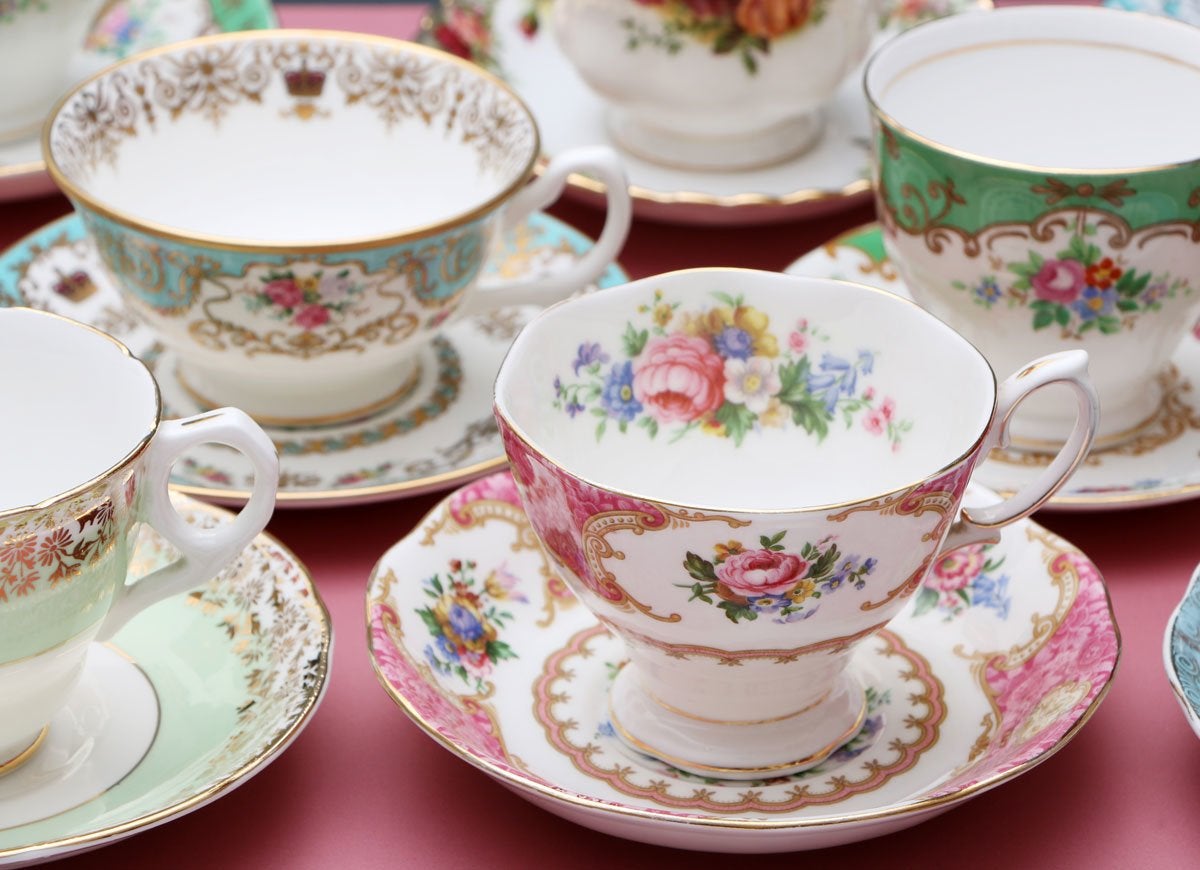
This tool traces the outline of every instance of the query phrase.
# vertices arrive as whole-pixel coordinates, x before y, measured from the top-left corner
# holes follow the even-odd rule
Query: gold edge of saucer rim
[[[644,821],[691,827],[722,829],[792,831],[826,828],[906,816],[920,817],[929,812],[947,809],[1003,784],[1048,760],[1070,743],[1091,718],[1109,693],[1123,657],[1123,640],[1108,587],[1103,574],[1088,555],[1072,543],[1052,532],[1047,532],[1068,550],[1082,556],[1094,570],[1105,596],[1107,618],[1116,644],[1116,653],[1112,668],[1100,689],[1087,707],[1054,744],[1021,764],[975,782],[954,793],[916,800],[870,811],[805,819],[753,818],[723,818],[712,815],[682,815],[676,811],[647,809],[589,797],[535,780],[529,775],[504,768],[476,755],[445,736],[403,697],[390,683],[380,669],[372,628],[372,607],[377,603],[391,603],[376,598],[383,561],[399,546],[409,540],[444,508],[448,501],[449,495],[434,505],[414,526],[412,530],[389,547],[372,568],[364,597],[365,624],[368,653],[375,676],[385,692],[419,729],[449,752],[502,783],[534,797],[618,818],[636,818]],[[1046,530],[1032,520],[1025,520],[1033,528]]]
[[[872,192],[872,184],[869,178],[860,178],[839,188],[810,187],[793,190],[783,194],[770,194],[746,192],[734,194],[714,194],[688,190],[664,191],[632,183],[628,187],[630,197],[636,201],[669,206],[698,206],[734,210],[750,210],[792,207],[803,205],[815,206],[833,201],[846,202],[864,197]],[[606,187],[601,181],[573,172],[567,179],[569,185],[593,194],[603,195]],[[974,0],[974,5],[979,11],[995,9],[995,0]],[[535,171],[540,175],[550,163],[550,157],[544,153],[538,158]],[[804,158],[803,153],[791,160],[782,161],[779,165]]]
[[[183,800],[133,819],[76,835],[8,848],[0,848],[0,860],[29,857],[38,860],[58,859],[74,853],[77,847],[99,847],[149,829],[198,809],[221,797],[259,773],[286,751],[310,722],[328,691],[334,636],[332,616],[306,563],[272,533],[263,530],[246,546],[265,545],[281,552],[287,560],[294,564],[307,585],[310,594],[305,598],[315,603],[319,617],[321,644],[318,656],[319,663],[317,684],[307,692],[304,705],[286,729],[273,734],[262,751],[226,777]],[[223,508],[193,500],[186,508],[227,519],[233,515]],[[50,855],[36,856],[37,852],[52,851]]]

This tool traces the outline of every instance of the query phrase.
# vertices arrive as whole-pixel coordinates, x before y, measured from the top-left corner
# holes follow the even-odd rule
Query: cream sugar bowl
[[[804,152],[816,142],[822,130],[821,108],[863,59],[876,29],[878,11],[873,0],[554,0],[553,27],[559,46],[587,84],[609,103],[608,125],[613,138],[633,155],[674,167],[704,170],[747,169],[769,165]]]
[[[1090,370],[1105,412],[1096,444],[1108,446],[1130,439],[1157,415],[1164,398],[1156,380],[1200,312],[1200,70],[1200,28],[1169,19],[1090,6],[1020,6],[959,15],[917,26],[882,45],[868,64],[864,81],[874,120],[876,189],[885,246],[914,299],[974,343],[998,371],[1017,366],[1031,356],[1078,347],[1090,354]],[[1067,396],[1049,393],[1032,401],[1012,422],[1015,443],[1047,450],[1069,430],[1074,409]]]
[[[405,397],[418,381],[417,352],[449,319],[517,303],[548,304],[592,282],[612,263],[628,232],[632,213],[624,174],[612,149],[588,148],[562,154],[530,183],[539,154],[538,130],[528,109],[507,86],[480,68],[442,52],[394,39],[328,31],[261,31],[200,38],[154,50],[109,67],[64,96],[44,130],[43,148],[51,174],[73,203],[129,305],[180,358],[178,380],[203,407],[229,403],[272,425],[313,425],[358,419]],[[478,280],[500,233],[554,200],[574,171],[601,177],[608,189],[608,218],[596,244],[574,267],[549,276],[478,291]]]
[[[866,696],[848,662],[854,645],[889,623],[942,555],[965,544],[998,540],[998,528],[1032,512],[1063,483],[1090,448],[1098,413],[1082,350],[1031,361],[999,386],[986,360],[958,334],[911,302],[861,285],[743,270],[701,269],[657,276],[556,305],[531,322],[515,340],[496,382],[495,410],[517,485],[534,530],[573,590],[626,644],[629,658],[610,691],[613,726],[629,746],[699,775],[735,779],[767,778],[813,767],[856,733],[863,720]],[[994,506],[959,510],[976,462],[1005,440],[1007,417],[1026,396],[1048,384],[1065,384],[1073,391],[1078,418],[1064,448],[1028,487]]]
[[[69,63],[74,53],[80,49],[94,17],[101,8],[102,0],[8,0],[0,5],[0,100],[0,143],[33,136],[40,128],[47,112],[69,84]]]
[[[278,472],[276,450],[264,432],[242,412],[227,408],[184,419],[162,422],[158,389],[150,372],[117,341],[91,328],[51,314],[18,308],[0,310],[0,360],[9,376],[0,381],[0,406],[21,411],[7,414],[0,430],[0,774],[16,768],[37,750],[55,713],[62,707],[81,674],[90,642],[106,640],[129,619],[152,603],[202,584],[233,561],[263,528],[273,512]],[[206,442],[223,443],[245,454],[255,470],[253,493],[237,518],[208,530],[187,524],[170,503],[167,485],[172,465],[187,448]],[[148,523],[177,549],[181,558],[159,571],[127,583],[132,539],[141,522]]]

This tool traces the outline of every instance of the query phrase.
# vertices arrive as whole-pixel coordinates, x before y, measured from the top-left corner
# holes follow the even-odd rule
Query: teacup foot
[[[690,135],[650,125],[623,110],[612,110],[608,116],[608,129],[618,145],[636,157],[676,169],[707,171],[740,171],[764,168],[796,157],[811,149],[817,142],[823,129],[822,117],[818,111],[788,119],[764,130],[727,136]]]
[[[805,707],[780,716],[755,720],[716,719],[701,717],[665,704],[640,686],[628,665],[618,674],[610,695],[610,716],[615,733],[630,748],[642,754],[653,756],[683,771],[705,777],[735,780],[754,780],[788,776],[817,766],[860,731],[867,715],[866,694],[856,678],[843,676],[835,687]]]
[[[32,741],[21,750],[4,761],[0,763],[0,777],[13,772],[20,768],[33,757],[44,742],[49,730],[49,726],[44,726]],[[0,753],[1,757],[6,753]]]

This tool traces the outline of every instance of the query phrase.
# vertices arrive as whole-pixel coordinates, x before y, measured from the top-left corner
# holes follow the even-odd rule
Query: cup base
[[[15,771],[21,767],[33,757],[44,742],[49,730],[49,726],[44,726],[38,733],[31,742],[18,752],[10,757],[5,761],[0,761],[0,777],[4,776]],[[0,758],[12,751],[6,748],[4,751],[0,751]]]
[[[764,130],[730,136],[699,136],[665,130],[645,123],[626,110],[610,109],[607,118],[609,132],[618,145],[634,156],[674,169],[706,171],[743,171],[765,168],[799,156],[812,148],[819,139],[823,129],[823,118],[818,110],[789,119]]]
[[[198,378],[194,369],[181,363],[174,375],[182,390],[205,411],[224,406],[232,406],[242,409],[261,425],[279,428],[309,428],[344,425],[364,419],[400,403],[411,396],[420,384],[423,373],[421,365],[415,361],[402,364],[386,382],[390,389],[381,397],[375,397],[378,388],[367,390],[355,387],[347,392],[356,400],[348,408],[345,401],[323,399],[319,396],[304,398],[291,398],[276,392],[267,399],[257,390],[251,391],[224,381],[214,385],[211,378],[202,373]],[[309,413],[278,413],[287,407],[302,408]],[[347,390],[328,391],[327,395],[344,396]],[[224,397],[223,402],[210,398],[214,394]],[[390,385],[398,382],[400,387],[391,390]]]
[[[641,754],[653,756],[685,772],[706,777],[735,780],[753,780],[786,776],[817,766],[860,731],[867,714],[866,694],[857,679],[844,673],[832,689],[807,706],[787,714],[760,720],[720,720],[698,716],[665,704],[637,683],[634,669],[627,665],[618,675],[611,690],[609,711],[615,733],[626,746]]]

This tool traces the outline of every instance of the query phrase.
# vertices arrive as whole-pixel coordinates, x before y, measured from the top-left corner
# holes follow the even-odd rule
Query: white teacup
[[[186,419],[161,422],[158,388],[150,372],[113,338],[64,318],[23,308],[0,309],[0,406],[6,410],[0,433],[0,773],[11,771],[35,752],[53,715],[62,707],[81,674],[90,642],[108,640],[125,622],[152,603],[202,584],[234,560],[267,522],[273,510],[279,468],[275,448],[262,430],[242,412],[227,407]],[[256,475],[251,498],[236,519],[208,531],[187,524],[169,503],[168,482],[172,464],[192,445],[213,441],[244,452]],[[177,562],[133,582],[126,582],[132,543],[142,522],[149,524],[181,553]]]
[[[864,79],[874,115],[876,188],[886,247],[915,300],[964,335],[1001,371],[1034,356],[1076,347],[1089,351],[1090,369],[1105,412],[1096,444],[1117,444],[1155,416],[1163,398],[1155,381],[1200,311],[1200,60],[1200,29],[1169,19],[1096,8],[1058,5],[1018,7],[960,15],[917,26],[886,43],[872,56]],[[1066,395],[1049,393],[1024,407],[1011,427],[1017,443],[1046,451],[1068,431],[1074,407]]]
[[[90,25],[104,0],[12,0],[0,6],[0,143],[31,136],[39,130],[47,112],[69,84],[69,66],[72,55],[80,49]]]
[[[862,60],[877,26],[878,11],[873,0],[692,0],[554,0],[554,32],[565,56],[575,65],[584,81],[610,104],[609,128],[615,140],[632,154],[669,166],[707,170],[746,169],[768,165],[804,152],[816,142],[822,130],[821,108]]]
[[[998,387],[987,361],[959,335],[917,306],[883,291],[841,282],[732,269],[702,269],[657,276],[562,303],[539,315],[516,339],[497,379],[495,411],[531,526],[573,590],[626,644],[630,660],[617,677],[609,701],[614,727],[631,747],[703,776],[753,779],[780,776],[816,765],[859,731],[865,707],[864,691],[849,666],[852,649],[895,617],[935,563],[955,547],[998,539],[998,528],[1032,512],[1058,489],[1089,449],[1098,413],[1082,350],[1053,355],[1024,366]],[[975,465],[1002,442],[1010,412],[1031,392],[1057,382],[1071,387],[1079,417],[1065,447],[1028,487],[995,506],[959,510]]]
[[[109,67],[65,96],[47,125],[43,145],[50,172],[73,202],[132,310],[149,323],[180,359],[179,380],[202,405],[236,404],[261,422],[282,425],[333,423],[367,415],[405,396],[415,384],[417,352],[449,319],[513,304],[547,304],[591,283],[612,263],[629,230],[631,212],[625,177],[612,149],[582,149],[559,156],[530,184],[539,154],[538,131],[530,111],[504,83],[478,67],[425,46],[361,34],[314,31],[258,31],[202,38],[151,51]],[[557,197],[573,171],[602,177],[608,189],[608,216],[597,244],[570,269],[548,276],[478,291],[479,279],[499,234]]]

